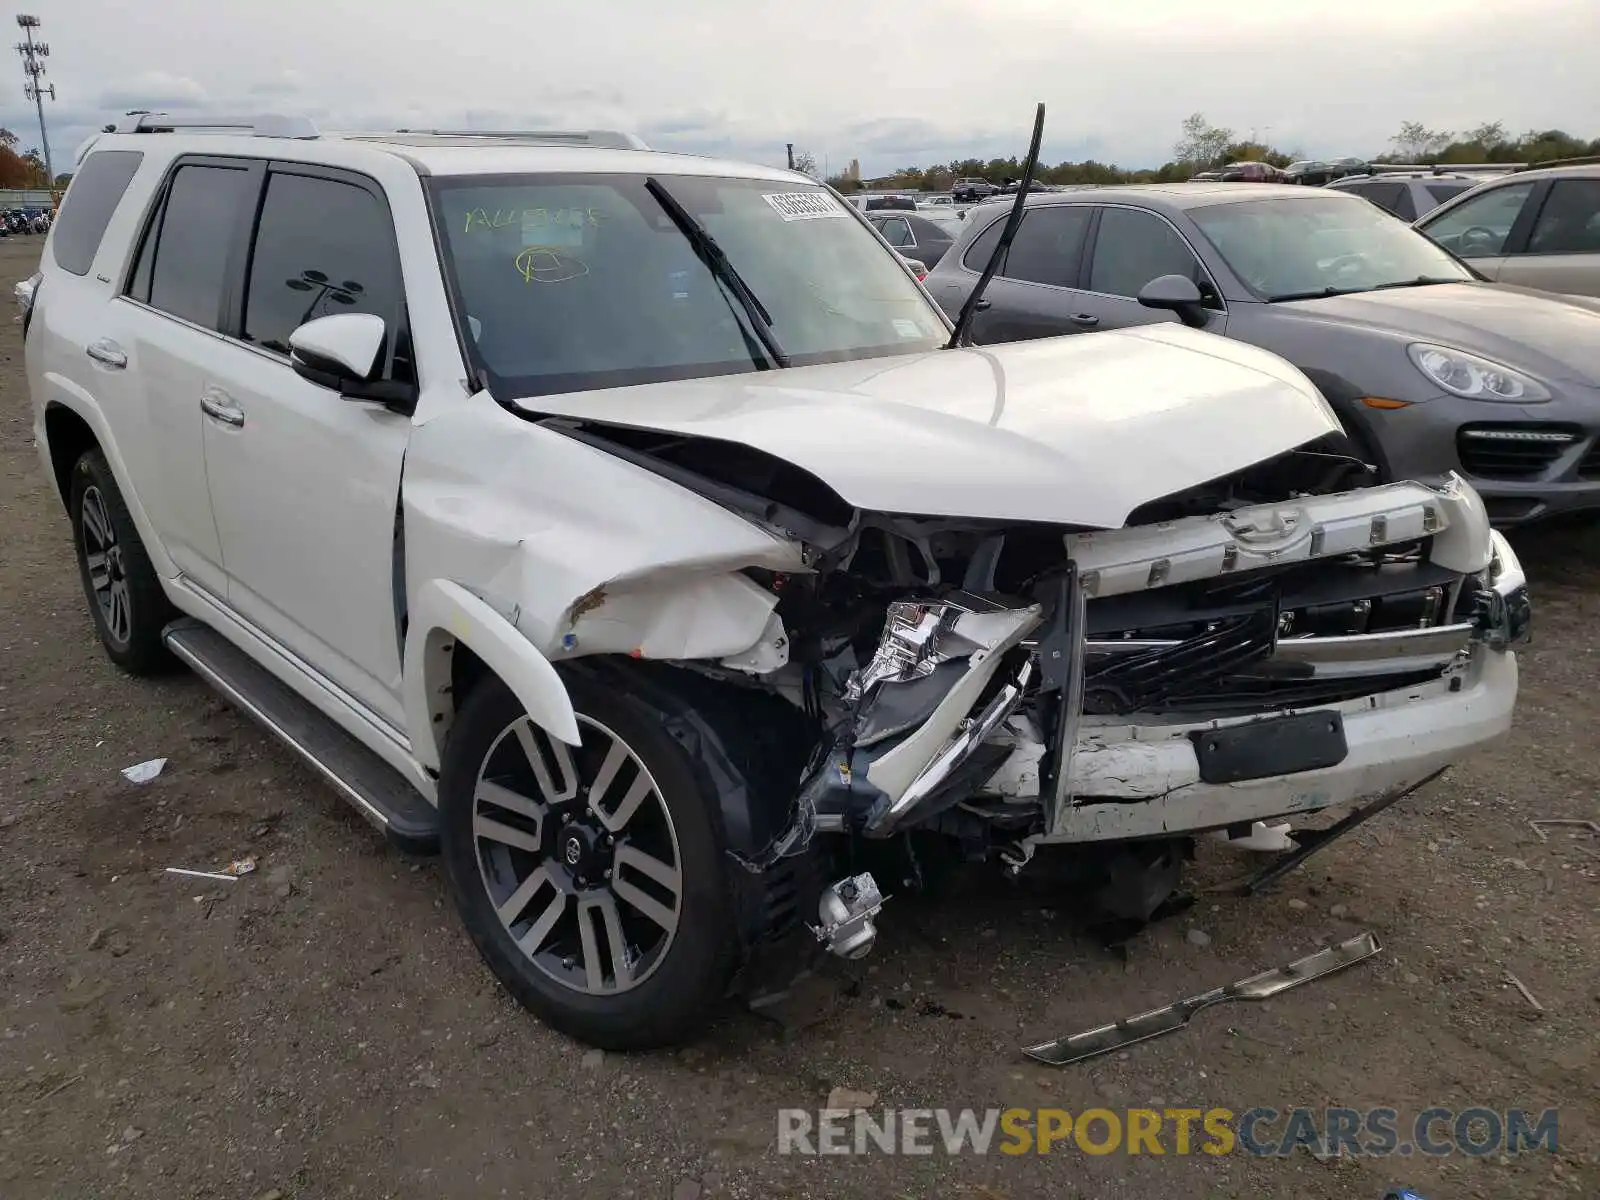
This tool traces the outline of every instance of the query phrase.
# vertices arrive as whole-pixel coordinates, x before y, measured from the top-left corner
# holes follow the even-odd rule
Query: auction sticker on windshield
[[[763,194],[763,199],[787,222],[791,221],[844,216],[844,211],[829,195],[819,192],[801,192],[795,193]]]

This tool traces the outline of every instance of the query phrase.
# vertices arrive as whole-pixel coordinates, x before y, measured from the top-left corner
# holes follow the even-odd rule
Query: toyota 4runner
[[[719,999],[820,947],[852,957],[870,948],[882,899],[868,856],[935,844],[1018,871],[1076,848],[1147,847],[1404,792],[1509,728],[1528,608],[1521,568],[1466,483],[1368,485],[1324,399],[1294,367],[1256,348],[1173,325],[970,349],[862,216],[804,175],[649,150],[626,134],[433,132],[328,135],[287,117],[186,122],[145,113],[90,139],[33,278],[18,285],[37,444],[70,518],[88,609],[109,658],[135,674],[181,660],[286,742],[403,847],[440,850],[462,919],[489,966],[522,1003],[560,1029],[609,1048],[682,1039]]]

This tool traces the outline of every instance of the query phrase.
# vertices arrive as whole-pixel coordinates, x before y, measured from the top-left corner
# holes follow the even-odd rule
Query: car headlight
[[[1408,353],[1418,369],[1441,388],[1456,395],[1477,400],[1523,403],[1549,400],[1551,394],[1540,384],[1528,376],[1487,359],[1458,350],[1426,343],[1418,343],[1408,346]]]

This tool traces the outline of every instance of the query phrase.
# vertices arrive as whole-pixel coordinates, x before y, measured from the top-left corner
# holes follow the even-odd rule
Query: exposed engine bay
[[[875,841],[914,831],[947,836],[966,860],[998,860],[1019,871],[1042,845],[1186,838],[1214,829],[1243,836],[1259,821],[1414,786],[1458,750],[1452,740],[1387,768],[1351,767],[1334,786],[1299,787],[1295,777],[1344,771],[1357,755],[1353,727],[1369,716],[1480,686],[1479,646],[1506,647],[1527,628],[1520,569],[1497,538],[1492,556],[1478,498],[1460,483],[1374,485],[1374,471],[1329,437],[1222,479],[1143,505],[1119,531],[920,517],[856,511],[816,478],[762,452],[731,443],[560,420],[552,426],[676,481],[802,547],[807,572],[745,571],[775,602],[764,643],[741,655],[676,664],[719,681],[780,695],[801,711],[813,741],[785,833],[745,867],[760,872],[828,833]],[[870,876],[849,876],[824,895],[824,940],[861,954],[881,898]]]

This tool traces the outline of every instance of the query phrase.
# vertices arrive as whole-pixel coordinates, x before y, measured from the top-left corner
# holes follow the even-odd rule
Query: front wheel
[[[483,680],[463,705],[450,732],[438,786],[444,863],[458,909],[482,957],[511,994],[549,1025],[591,1045],[614,1050],[650,1049],[679,1042],[693,1033],[726,994],[739,954],[717,824],[685,752],[639,702],[573,671],[567,678],[582,742],[570,748],[534,725],[509,689],[492,676]]]

